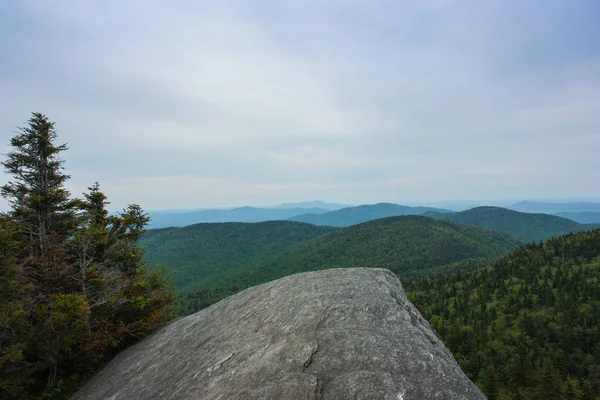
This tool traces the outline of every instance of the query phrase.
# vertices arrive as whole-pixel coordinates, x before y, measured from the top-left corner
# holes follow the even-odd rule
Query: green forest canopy
[[[376,220],[333,231],[309,241],[292,246],[271,256],[245,263],[188,284],[179,299],[178,311],[184,314],[194,312],[236,292],[255,285],[295,273],[337,267],[376,267],[390,269],[403,278],[414,277],[460,269],[470,269],[487,264],[519,246],[520,241],[504,233],[485,228],[461,225],[417,216],[402,216]],[[190,242],[186,246],[195,247],[194,243]],[[261,225],[265,229],[270,229],[268,225]],[[188,253],[182,250],[182,256]]]
[[[289,221],[268,221],[259,223],[202,223],[180,228],[173,228],[150,230],[140,238],[139,243],[145,250],[145,260],[152,265],[165,265],[173,272],[176,286],[178,291],[216,274],[241,268],[282,251],[292,246],[323,235],[336,229],[331,227],[320,227],[309,224]]]
[[[459,364],[471,379],[485,392],[489,399],[600,399],[600,230],[568,235],[540,244],[530,244],[489,266],[476,270],[414,280],[405,285],[409,299],[418,307],[444,342],[453,352]]]

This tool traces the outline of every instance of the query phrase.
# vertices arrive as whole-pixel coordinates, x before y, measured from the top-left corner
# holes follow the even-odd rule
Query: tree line
[[[54,124],[43,114],[33,113],[29,120],[10,141],[11,150],[1,164],[13,179],[1,188],[1,194],[8,202],[10,211],[0,214],[0,398],[62,398],[83,379],[114,354],[172,318],[171,308],[175,300],[168,281],[161,270],[149,269],[142,259],[143,251],[136,243],[149,219],[140,206],[133,204],[113,216],[107,211],[108,200],[96,181],[80,199],[72,196],[64,185],[70,177],[64,171],[64,161],[60,156],[68,147],[64,144],[58,145]]]

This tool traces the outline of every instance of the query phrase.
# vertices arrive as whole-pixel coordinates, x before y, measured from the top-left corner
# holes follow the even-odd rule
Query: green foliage
[[[7,160],[2,163],[6,171],[13,176],[14,180],[3,186],[1,190],[2,196],[8,199],[11,206],[10,216],[18,223],[19,232],[27,238],[28,245],[26,251],[32,256],[45,256],[48,246],[53,244],[49,239],[56,240],[67,235],[73,226],[75,201],[70,199],[70,195],[63,185],[70,177],[62,173],[63,163],[59,156],[61,152],[67,149],[66,145],[55,145],[56,134],[53,123],[43,114],[34,113],[25,128],[19,128],[19,133],[9,141],[14,150],[7,154]]]
[[[511,234],[520,240],[525,243],[544,241],[561,235],[595,229],[595,226],[581,224],[561,217],[545,214],[537,214],[523,213],[499,207],[477,207],[457,213],[437,214],[430,216],[458,223],[471,225],[488,227]]]
[[[241,268],[298,244],[332,231],[332,227],[319,227],[309,224],[287,221],[269,221],[258,223],[206,223],[191,225],[186,227],[150,230],[137,242],[145,251],[145,260],[152,265],[161,264],[175,270],[174,278],[176,287],[181,290],[213,275],[227,271]]]
[[[454,354],[461,367],[491,399],[600,399],[600,270],[600,230],[564,236],[541,244],[529,244],[487,267],[472,271],[418,279],[405,285],[409,297],[421,311]]]
[[[499,257],[518,247],[520,243],[516,239],[505,234],[488,229],[461,225],[417,216],[400,216],[371,221],[335,231],[317,240],[294,247],[287,251],[257,264],[251,274],[276,274],[282,276],[307,270],[364,266],[389,269],[404,278],[415,277],[430,273],[432,269],[442,270],[456,266],[465,265],[467,260],[476,260],[475,265],[479,266]]]
[[[23,387],[30,381],[24,354],[31,336],[32,328],[26,317],[26,310],[29,306],[29,301],[21,296],[21,285],[18,280],[19,270],[15,256],[19,245],[14,238],[14,225],[10,219],[5,216],[0,216],[0,393],[8,397],[23,397]]]
[[[143,251],[136,243],[149,219],[138,205],[130,205],[120,213],[110,216],[104,205],[109,204],[96,182],[82,200],[72,198],[63,186],[68,177],[61,172],[63,162],[58,156],[67,146],[55,146],[54,124],[49,122],[45,116],[35,113],[26,128],[10,142],[14,149],[3,164],[15,180],[3,187],[2,193],[12,205],[9,214],[0,218],[0,378],[0,398],[64,398],[83,377],[120,349],[172,318],[170,309],[175,299],[161,270],[149,270],[142,261]]]
[[[259,259],[250,260],[246,263],[202,277],[199,270],[200,279],[190,282],[180,297],[178,310],[183,314],[194,312],[240,290],[294,273],[338,267],[374,267],[390,269],[404,278],[464,269],[472,269],[489,263],[519,246],[518,240],[506,234],[489,229],[462,225],[415,216],[404,216],[376,220],[333,231],[325,235],[288,248],[273,255]],[[163,242],[164,246],[176,245]],[[276,236],[272,233],[268,233],[271,238]]]

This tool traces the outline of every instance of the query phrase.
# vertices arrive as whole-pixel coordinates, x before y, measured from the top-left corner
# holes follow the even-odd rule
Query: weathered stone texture
[[[78,392],[74,399],[245,399],[378,399],[401,400],[441,399],[486,399],[464,374],[449,351],[434,334],[428,324],[406,297],[396,276],[388,270],[358,268],[353,269],[336,269],[295,275],[245,290],[193,315],[176,320],[120,354]]]

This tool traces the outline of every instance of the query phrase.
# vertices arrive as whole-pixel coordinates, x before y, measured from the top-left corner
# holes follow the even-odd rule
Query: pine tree
[[[70,177],[62,172],[64,162],[60,157],[60,153],[67,150],[67,145],[54,145],[57,135],[53,124],[44,114],[34,113],[25,128],[19,128],[19,133],[11,139],[10,144],[14,150],[8,154],[8,160],[1,163],[15,179],[1,188],[2,196],[8,199],[11,206],[10,216],[19,224],[19,230],[28,240],[27,254],[32,257],[46,257],[52,244],[69,235],[74,225],[74,216],[77,200],[70,200],[70,194],[63,185]]]
[[[110,216],[105,207],[108,203],[107,198],[100,190],[100,185],[96,182],[83,197],[78,225],[67,247],[74,270],[72,276],[77,285],[73,290],[85,296],[91,309],[88,321],[90,334],[99,348],[110,346],[119,347],[133,338],[142,336],[150,330],[168,320],[171,316],[169,310],[174,301],[174,296],[166,290],[167,284],[160,272],[150,271],[142,261],[143,253],[137,243],[149,218],[138,205],[130,205],[120,213]]]

